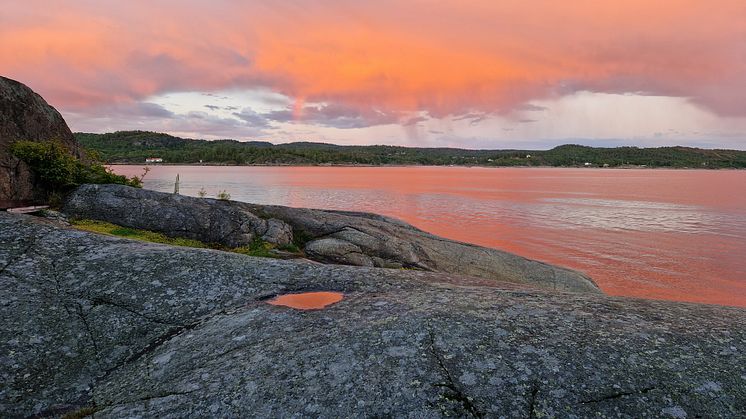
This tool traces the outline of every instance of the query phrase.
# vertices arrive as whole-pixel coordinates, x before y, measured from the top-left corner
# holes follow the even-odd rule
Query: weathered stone
[[[502,281],[531,284],[548,289],[564,291],[601,293],[595,283],[587,276],[579,272],[531,260],[499,250],[448,240],[422,231],[401,221],[373,214],[285,207],[196,198],[136,189],[118,185],[84,185],[71,194],[62,211],[71,216],[102,220],[130,227],[153,230],[174,236],[181,236],[235,246],[250,241],[256,232],[272,242],[290,241],[293,234],[296,242],[305,241],[305,251],[308,257],[316,261],[364,266],[410,268],[429,271],[459,274]],[[264,226],[264,220],[291,226],[281,229],[281,234],[266,235],[263,231],[275,231]]]
[[[359,247],[353,243],[335,238],[321,238],[323,239],[314,240],[308,243],[305,247],[305,252],[310,259],[324,262],[360,266],[374,266],[374,262],[369,256],[365,255]]]
[[[25,164],[9,152],[9,145],[18,140],[46,141],[57,140],[69,149],[71,153],[77,157],[82,157],[82,152],[73,135],[61,115],[40,96],[24,85],[16,81],[0,76],[0,200],[13,201],[36,200],[46,197],[46,190],[34,178]]]
[[[0,213],[0,411],[4,417],[56,414],[96,405],[96,417],[443,417],[746,417],[746,309],[543,291],[508,283],[417,271],[338,266],[255,258],[214,250],[168,247],[60,228],[38,218]],[[343,292],[345,299],[321,311],[302,311],[266,304],[267,298],[281,293],[324,290]]]
[[[206,198],[196,198],[173,194],[161,193],[119,185],[83,185],[68,197],[65,203],[64,212],[71,216],[112,222],[126,227],[144,229],[160,232],[172,237],[183,237],[233,247],[248,246],[257,239],[280,245],[289,245],[292,241],[292,228],[282,221],[275,219],[263,219],[243,209],[237,203]]]

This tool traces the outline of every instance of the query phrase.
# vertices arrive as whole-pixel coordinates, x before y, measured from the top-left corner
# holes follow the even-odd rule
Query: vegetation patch
[[[60,418],[62,419],[82,419],[94,415],[100,409],[92,405],[87,407],[84,407],[74,411],[67,413]]]
[[[10,152],[27,164],[31,170],[48,189],[57,192],[62,192],[82,184],[120,184],[138,187],[142,187],[142,177],[128,177],[116,174],[99,162],[95,152],[87,152],[88,161],[81,160],[72,155],[65,145],[57,141],[42,142],[26,141],[17,141],[10,146]]]
[[[86,219],[69,221],[77,229],[103,234],[156,243],[178,246],[197,248],[208,248],[242,254],[251,256],[275,258],[280,257],[273,250],[280,250],[301,256],[302,253],[299,248],[294,245],[282,246],[277,246],[257,238],[248,246],[244,246],[236,248],[232,248],[216,244],[206,243],[193,239],[174,237],[170,237],[163,234],[147,230],[136,229],[125,227],[102,221]]]
[[[730,150],[714,150],[684,147],[639,148],[633,147],[600,148],[577,145],[564,145],[548,150],[472,150],[449,148],[416,148],[393,146],[341,146],[332,144],[301,142],[274,145],[268,142],[223,140],[208,141],[187,139],[160,133],[141,131],[124,131],[104,134],[75,133],[76,138],[84,147],[100,152],[105,161],[120,163],[142,163],[147,157],[156,156],[163,158],[165,163],[186,164],[199,163],[241,165],[395,165],[522,166],[593,167],[622,167],[633,166],[691,168],[746,168],[746,151]]]
[[[298,250],[304,248],[309,241],[313,240],[313,236],[307,232],[303,230],[293,230],[293,242],[290,246],[291,246]]]
[[[89,231],[103,234],[122,237],[144,241],[171,245],[198,248],[211,248],[208,245],[200,241],[192,239],[169,237],[157,232],[124,227],[106,222],[100,221],[83,219],[85,220],[71,220],[72,225],[81,230]]]

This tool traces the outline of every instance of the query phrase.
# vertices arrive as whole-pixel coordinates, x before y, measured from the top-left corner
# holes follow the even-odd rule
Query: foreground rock
[[[69,149],[74,156],[81,157],[82,153],[70,130],[61,115],[40,96],[24,85],[16,81],[0,76],[0,201],[18,201],[39,199],[45,196],[43,185],[39,185],[24,163],[10,154],[9,149],[10,144],[18,140],[48,141],[53,140],[59,141]]]
[[[59,414],[92,405],[99,409],[95,417],[284,417],[293,416],[358,417],[385,416],[437,417],[444,416],[565,417],[744,417],[746,413],[746,309],[607,297],[587,294],[547,293],[510,284],[423,272],[325,265],[257,258],[210,250],[166,247],[60,228],[29,217],[0,213],[0,408],[4,417]],[[302,311],[266,304],[268,296],[306,290],[343,291],[344,300],[322,311]]]
[[[170,236],[181,236],[235,247],[248,244],[258,237],[274,243],[284,244],[292,240],[301,245],[308,258],[319,262],[374,267],[407,268],[472,276],[501,281],[529,284],[548,289],[564,291],[601,293],[595,283],[588,277],[579,272],[531,260],[502,251],[454,241],[429,234],[401,221],[373,214],[294,208],[195,198],[114,185],[84,185],[72,193],[65,204],[64,212],[71,216],[107,221],[129,227],[158,231]]]

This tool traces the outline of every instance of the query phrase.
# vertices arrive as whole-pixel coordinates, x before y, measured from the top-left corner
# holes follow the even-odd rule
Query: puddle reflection
[[[289,307],[302,310],[317,310],[326,308],[326,307],[342,300],[344,296],[342,293],[336,292],[306,292],[308,293],[287,294],[278,296],[268,301],[269,304]]]

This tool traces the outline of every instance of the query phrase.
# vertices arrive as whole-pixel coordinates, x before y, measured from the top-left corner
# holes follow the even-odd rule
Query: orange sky
[[[272,2],[200,1],[65,1],[9,0],[0,16],[0,73],[31,85],[82,129],[99,130],[132,128],[133,120],[155,128],[212,137],[211,124],[199,125],[188,115],[203,112],[202,121],[225,124],[237,139],[255,136],[283,141],[282,134],[330,137],[351,142],[381,142],[378,136],[399,132],[410,142],[435,141],[439,131],[456,138],[477,138],[480,145],[491,138],[504,140],[511,135],[545,136],[557,130],[580,139],[595,133],[581,128],[588,112],[556,114],[573,95],[597,94],[593,117],[612,118],[621,112],[636,112],[634,103],[623,110],[611,94],[639,96],[640,109],[646,97],[671,97],[668,113],[699,112],[701,130],[683,123],[667,129],[690,133],[671,140],[699,140],[712,127],[726,127],[721,142],[732,147],[746,148],[746,2],[741,0],[611,1],[388,1],[353,2],[334,0]],[[194,100],[183,110],[169,108],[164,97],[177,92],[207,93],[232,96],[236,91],[261,91],[282,95],[290,102],[264,108],[257,98],[230,102],[255,116],[243,118],[208,108]],[[637,141],[653,138],[666,128],[639,116]],[[505,134],[522,120],[542,123],[540,114],[525,115],[525,109],[548,109],[542,129],[516,127],[516,134]],[[470,127],[487,122],[481,130],[459,128],[459,118],[470,116]],[[603,132],[603,137],[630,138],[629,131]],[[398,128],[381,134],[388,124]],[[610,108],[605,114],[595,108]]]

